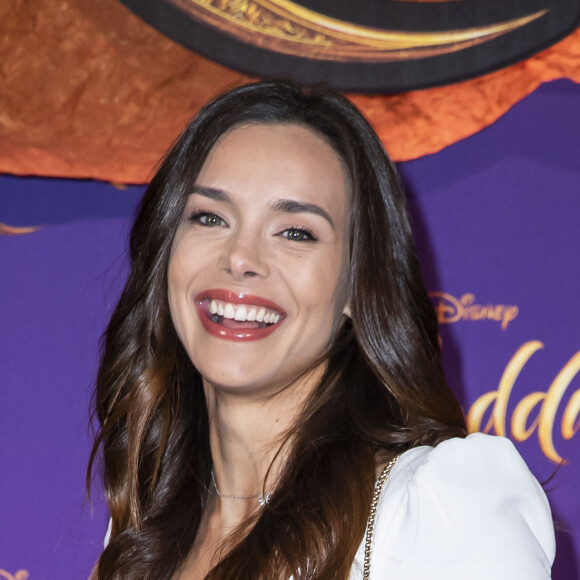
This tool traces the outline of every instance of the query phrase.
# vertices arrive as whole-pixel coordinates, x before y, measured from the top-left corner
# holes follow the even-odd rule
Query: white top
[[[414,448],[401,455],[385,483],[378,506],[371,557],[370,580],[543,580],[551,578],[551,567],[555,554],[555,539],[549,504],[543,490],[509,440],[477,433],[462,439],[457,438],[446,441],[434,448],[426,446]],[[364,540],[357,551],[349,580],[361,580],[364,559]]]
[[[455,438],[439,444],[436,448],[425,446],[414,448],[402,454],[392,469],[383,489],[378,505],[371,556],[370,580],[545,580],[551,578],[550,570],[555,554],[554,531],[549,504],[541,487],[508,439],[476,433],[464,439]],[[357,551],[348,580],[361,580],[363,576],[364,539]],[[107,545],[111,522],[105,541]]]

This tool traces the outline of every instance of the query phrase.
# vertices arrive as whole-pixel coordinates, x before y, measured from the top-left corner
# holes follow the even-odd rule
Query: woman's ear
[[[343,314],[350,318],[352,318],[350,306],[348,303],[344,308],[343,310]]]

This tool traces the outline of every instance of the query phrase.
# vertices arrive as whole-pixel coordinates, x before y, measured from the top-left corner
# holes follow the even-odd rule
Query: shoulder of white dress
[[[402,454],[393,468],[381,495],[376,522],[373,559],[393,570],[409,571],[409,575],[426,573],[431,578],[478,577],[477,570],[485,577],[533,580],[548,578],[555,551],[554,533],[549,504],[542,489],[511,442],[504,438],[476,433],[463,439],[455,438],[443,442],[436,447],[417,447]],[[442,574],[432,575],[435,567]]]
[[[441,485],[444,489],[463,488],[466,484],[470,489],[485,488],[492,482],[504,484],[504,489],[508,490],[518,486],[518,482],[524,482],[537,491],[542,489],[511,441],[507,438],[479,433],[475,433],[463,438],[454,438],[444,441],[435,447],[423,446],[412,449],[402,454],[393,468],[389,480],[389,487],[393,493],[400,486],[407,488],[410,482],[432,485]]]

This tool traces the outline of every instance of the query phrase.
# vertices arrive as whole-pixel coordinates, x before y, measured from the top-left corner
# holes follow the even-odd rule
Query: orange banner
[[[210,98],[226,88],[249,81],[248,77],[216,64],[188,51],[151,28],[114,0],[98,0],[94,2],[46,0],[40,12],[34,4],[11,1],[1,9],[3,81],[0,87],[0,172],[17,174],[101,179],[119,183],[141,183],[148,180],[157,161],[191,116]],[[580,82],[580,29],[561,42],[526,61],[476,79],[448,86],[396,95],[350,96],[372,122],[394,159],[402,161],[430,154],[473,134],[492,123],[543,82],[564,77]]]

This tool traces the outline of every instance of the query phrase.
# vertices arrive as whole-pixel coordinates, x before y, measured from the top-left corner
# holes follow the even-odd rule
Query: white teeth
[[[247,319],[247,307],[246,307],[242,305],[238,307],[235,313],[234,320],[239,321],[246,321]]]
[[[215,315],[240,322],[248,321],[269,324],[275,324],[281,319],[281,315],[274,311],[268,310],[264,307],[248,305],[243,305],[224,302],[213,299],[209,302],[208,310],[211,315]]]
[[[233,305],[229,303],[226,303],[223,314],[224,318],[229,319],[233,319],[235,314],[235,311]]]

